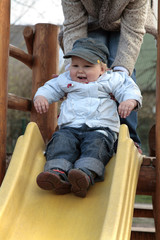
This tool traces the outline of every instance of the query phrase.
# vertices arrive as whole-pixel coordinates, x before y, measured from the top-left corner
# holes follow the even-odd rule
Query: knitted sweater
[[[79,38],[83,37],[87,37],[87,31],[94,30],[98,28],[101,28],[108,31],[116,31],[121,30],[120,39],[117,54],[112,66],[122,66],[128,69],[129,73],[131,74],[138,56],[145,32],[153,34],[156,38],[157,30],[157,22],[156,17],[150,5],[149,0],[69,0],[62,0],[62,4],[64,15],[65,20],[63,26],[63,45],[61,40],[60,43],[62,49],[64,45],[64,54],[71,50],[74,42]],[[62,31],[60,36],[62,37]]]

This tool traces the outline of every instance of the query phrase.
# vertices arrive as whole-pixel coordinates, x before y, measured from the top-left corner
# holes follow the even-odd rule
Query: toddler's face
[[[70,68],[70,75],[72,80],[77,82],[86,83],[93,82],[97,80],[99,76],[103,74],[105,70],[104,69],[101,65],[102,64],[93,64],[81,58],[76,56],[72,56],[72,62]]]

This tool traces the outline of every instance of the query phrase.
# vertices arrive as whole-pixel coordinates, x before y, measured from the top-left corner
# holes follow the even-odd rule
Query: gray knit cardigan
[[[138,56],[145,32],[150,33],[156,37],[157,33],[157,20],[153,10],[154,4],[156,4],[157,0],[152,0],[152,6],[149,0],[62,0],[62,4],[64,16],[65,20],[64,19],[63,29],[59,35],[59,39],[60,45],[64,51],[64,53],[70,51],[75,40],[82,37],[87,37],[87,32],[99,28],[109,31],[121,31],[120,38],[117,54],[115,60],[112,65],[112,67],[117,66],[122,66],[128,69],[129,73],[131,74]]]

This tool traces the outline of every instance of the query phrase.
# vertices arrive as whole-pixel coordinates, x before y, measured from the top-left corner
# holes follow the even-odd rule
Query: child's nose
[[[83,72],[83,68],[80,67],[78,70],[79,72]]]

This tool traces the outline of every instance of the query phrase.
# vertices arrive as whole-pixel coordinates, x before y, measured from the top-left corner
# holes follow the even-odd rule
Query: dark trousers
[[[80,128],[74,128],[68,127],[62,128],[58,131],[54,133],[52,139],[48,144],[46,150],[46,157],[47,161],[45,165],[45,171],[50,170],[48,169],[58,168],[66,172],[73,168],[78,168],[84,170],[89,170],[95,172],[97,175],[97,180],[102,180],[104,177],[104,170],[106,165],[114,153],[114,144],[117,138],[116,134],[108,128],[90,128],[85,124]]]

